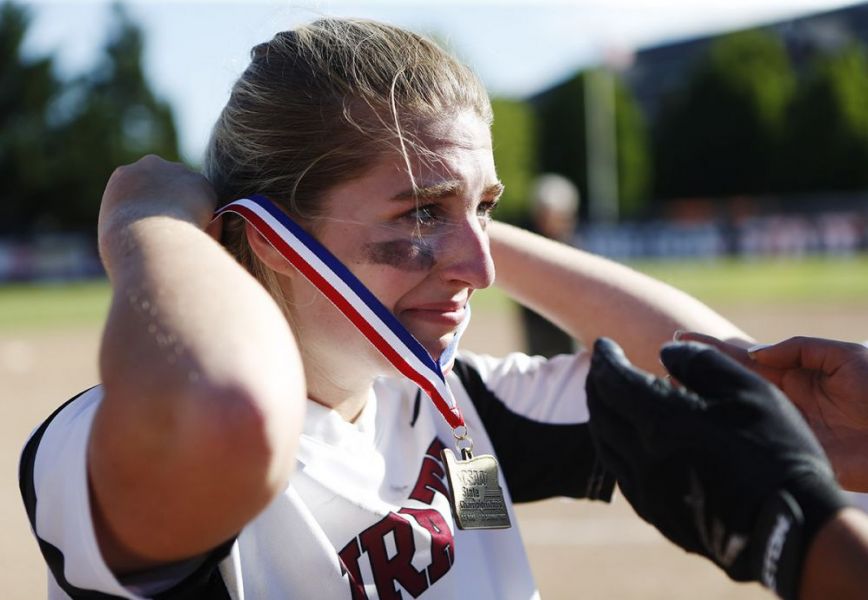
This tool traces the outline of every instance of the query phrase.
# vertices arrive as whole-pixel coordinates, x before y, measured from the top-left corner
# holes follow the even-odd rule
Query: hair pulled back
[[[216,190],[219,204],[253,193],[264,194],[301,221],[311,221],[321,213],[320,200],[325,190],[361,175],[390,148],[405,151],[412,144],[412,125],[470,110],[490,124],[491,107],[484,88],[472,72],[429,39],[393,26],[364,19],[321,19],[294,30],[278,33],[271,41],[253,47],[250,64],[234,86],[230,98],[214,126],[205,159],[205,173]],[[229,218],[224,226],[223,243],[232,254],[273,292],[268,280],[272,275],[256,260],[248,246],[241,220]]]

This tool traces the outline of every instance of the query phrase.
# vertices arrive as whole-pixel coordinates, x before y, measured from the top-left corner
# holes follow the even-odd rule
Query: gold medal
[[[495,458],[490,455],[481,455],[473,458],[471,451],[462,448],[462,460],[458,459],[450,449],[443,449],[442,455],[450,492],[450,505],[457,527],[462,530],[479,529],[502,529],[512,527],[502,490],[498,478],[498,466]]]

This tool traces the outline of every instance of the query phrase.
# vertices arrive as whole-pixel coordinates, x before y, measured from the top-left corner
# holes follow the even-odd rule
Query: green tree
[[[587,164],[588,159],[586,142],[587,138],[585,94],[588,72],[581,72],[539,98],[536,104],[539,126],[540,167],[542,171],[564,175],[576,184],[583,198],[588,198]],[[650,197],[652,176],[650,152],[650,141],[644,117],[629,89],[617,78],[614,90],[616,150],[619,204],[619,211],[622,216],[633,216],[641,213]],[[581,208],[583,217],[587,217],[587,202],[582,202]]]
[[[114,168],[133,161],[147,153],[156,153],[169,160],[178,160],[177,134],[172,112],[167,103],[156,97],[145,77],[142,62],[145,35],[120,4],[112,6],[114,20],[102,58],[94,69],[71,84],[68,95],[76,99],[60,134],[68,147],[79,149],[66,154],[59,180],[70,193],[65,201],[56,205],[52,214],[65,226],[83,227],[94,224],[104,184]]]
[[[513,223],[519,223],[527,217],[532,183],[537,173],[536,162],[536,129],[535,116],[531,107],[525,101],[496,98],[491,101],[494,117],[492,128],[492,135],[494,158],[499,177],[504,184],[505,190],[497,210],[497,219]]]
[[[30,13],[15,3],[0,3],[0,173],[3,183],[0,193],[0,232],[26,234],[39,230],[78,230],[94,232],[102,190],[112,170],[147,153],[157,153],[171,160],[178,160],[177,139],[173,116],[167,104],[155,96],[144,76],[142,67],[143,33],[119,4],[113,7],[114,19],[102,60],[91,70],[71,81],[60,81],[55,73],[51,57],[29,58],[22,56],[21,45],[30,22]]]
[[[666,101],[662,109],[655,138],[656,188],[658,197],[712,196],[771,191],[774,183],[774,158],[781,145],[788,108],[795,90],[795,77],[783,44],[775,35],[761,30],[751,30],[727,35],[715,40],[692,74],[686,88]]]
[[[788,191],[805,192],[828,190],[852,190],[865,189],[868,184],[868,62],[864,46],[853,44],[834,54],[820,57],[815,61],[798,91],[791,110],[786,145],[780,170],[781,186]]]
[[[587,165],[585,115],[585,78],[583,73],[578,73],[560,85],[548,91],[539,98],[537,105],[539,140],[539,155],[540,169],[545,172],[557,173],[568,178],[579,188],[582,198],[586,198],[588,191],[585,173]],[[581,208],[585,209],[584,201]]]
[[[30,21],[28,10],[11,3],[2,3],[0,7],[0,181],[0,232],[13,233],[29,228],[38,221],[41,211],[40,206],[52,192],[53,163],[52,158],[54,141],[52,128],[48,124],[48,116],[52,103],[57,97],[59,86],[54,77],[51,58],[43,57],[27,60],[21,55],[21,46]]]

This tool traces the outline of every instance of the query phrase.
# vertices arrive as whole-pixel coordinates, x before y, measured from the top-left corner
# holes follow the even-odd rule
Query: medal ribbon
[[[264,196],[253,195],[232,202],[216,211],[215,217],[231,212],[245,219],[346,317],[350,320],[380,353],[401,373],[418,385],[430,398],[438,410],[454,430],[462,426],[465,430],[458,438],[466,437],[466,426],[451,391],[445,381],[442,368],[451,361],[457,347],[457,341],[469,321],[469,304],[466,308],[467,315],[456,332],[451,343],[443,352],[438,363],[383,304],[327,249]]]

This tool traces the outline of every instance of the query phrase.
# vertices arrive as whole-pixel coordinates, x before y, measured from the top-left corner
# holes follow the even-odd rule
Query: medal
[[[454,433],[461,456],[460,461],[451,450],[446,448],[441,452],[450,493],[449,500],[451,510],[457,526],[462,530],[481,529],[502,529],[512,527],[498,476],[498,466],[495,458],[490,455],[472,456],[472,441],[467,437],[465,428],[461,435]]]
[[[443,452],[450,492],[450,503],[457,526],[462,529],[483,529],[506,528],[511,526],[502,490],[499,485],[497,460],[491,455],[472,456],[472,443],[463,418],[441,369],[450,361],[457,345],[457,340],[467,323],[469,311],[450,343],[437,362],[382,303],[327,249],[264,196],[249,196],[232,202],[218,210],[216,217],[230,211],[246,219],[289,262],[335,306],[397,370],[418,385],[429,397],[437,409],[453,429],[460,460],[448,448]]]

